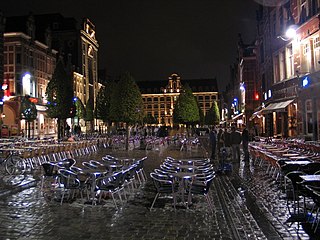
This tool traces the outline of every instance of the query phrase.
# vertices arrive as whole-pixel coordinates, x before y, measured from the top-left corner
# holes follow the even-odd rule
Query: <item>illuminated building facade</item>
[[[5,19],[1,11],[0,13],[0,86],[2,86],[3,82],[3,67],[4,69],[3,62],[3,51],[4,39],[3,37],[5,25]],[[3,106],[3,101],[2,103],[3,96],[3,92],[1,87],[0,92],[0,113],[2,116]],[[1,115],[0,118],[1,120]]]
[[[24,120],[20,121],[20,96],[30,96],[31,101],[35,103],[38,111],[38,116],[31,126],[33,135],[37,135],[54,133],[54,129],[55,122],[51,119],[46,117],[45,96],[46,87],[53,74],[55,68],[57,51],[51,48],[51,36],[49,32],[42,32],[43,36],[39,33],[36,33],[35,17],[32,15],[27,16],[11,17],[6,18],[4,38],[4,74],[3,87],[5,84],[4,95],[4,114],[3,123],[11,128],[11,135],[18,135],[22,131],[26,129]]]
[[[168,81],[149,81],[137,82],[141,92],[144,104],[144,111],[146,115],[152,116],[156,118],[158,125],[169,126],[173,126],[173,120],[172,116],[175,102],[180,94],[183,84],[188,83],[188,84],[192,90],[194,95],[197,99],[201,109],[205,114],[208,112],[212,105],[213,101],[218,101],[218,90],[217,83],[216,79],[203,79],[181,80],[180,76],[174,73],[169,77]]]
[[[74,96],[78,98],[85,107],[89,99],[95,101],[98,90],[98,48],[99,46],[95,37],[95,27],[90,20],[85,18],[79,28],[77,22],[74,18],[67,18],[59,14],[51,14],[33,15],[24,16],[7,17],[4,38],[4,80],[8,87],[5,93],[8,97],[30,95],[38,105],[38,112],[42,112],[46,110],[45,105],[45,95],[46,87],[54,71],[56,63],[56,59],[61,56],[67,65],[69,71],[73,73],[73,80]],[[36,122],[33,128],[33,134],[37,135],[42,133],[49,134],[56,128],[43,116],[39,116],[40,121]],[[6,123],[10,125],[14,125],[18,124],[19,115],[17,110],[15,115],[11,114],[6,114]]]
[[[262,112],[265,119],[265,132],[267,136],[289,137],[296,136],[311,140],[320,140],[320,99],[319,95],[320,65],[320,33],[319,29],[320,23],[319,13],[320,1],[318,0],[307,1],[297,0],[291,0],[272,8],[261,8],[258,14],[258,51],[263,95]],[[288,30],[293,30],[294,34],[290,36],[284,34]]]

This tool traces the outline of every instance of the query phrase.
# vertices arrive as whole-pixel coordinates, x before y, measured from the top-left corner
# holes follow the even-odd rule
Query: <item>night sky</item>
[[[34,14],[53,13],[60,13],[66,17],[73,17],[79,20],[79,26],[83,17],[88,17],[96,26],[96,36],[100,44],[99,53],[99,68],[106,68],[108,76],[117,77],[122,71],[129,71],[136,80],[166,80],[171,73],[176,72],[184,79],[211,78],[217,77],[220,88],[224,88],[229,79],[229,68],[236,60],[238,33],[242,33],[243,39],[246,43],[254,42],[256,28],[256,13],[257,5],[254,0],[121,0],[92,0],[88,1],[78,0],[57,0],[53,1],[35,0],[16,0],[12,1],[2,0],[0,4],[0,9],[5,16],[27,15],[31,10]]]

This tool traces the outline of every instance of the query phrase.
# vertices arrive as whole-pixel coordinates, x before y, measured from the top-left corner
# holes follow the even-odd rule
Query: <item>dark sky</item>
[[[244,42],[250,42],[254,40],[256,23],[255,19],[257,6],[254,0],[121,0],[57,0],[53,1],[35,0],[1,0],[0,8],[5,16],[26,15],[31,11],[36,14],[59,12],[66,17],[74,17],[80,21],[84,17],[88,17],[96,26],[96,35],[100,45],[99,52],[99,67],[107,69],[107,73],[112,76],[117,76],[124,71],[130,71],[136,80],[166,80],[171,73],[176,72],[184,79],[207,78],[217,77],[219,86],[224,87],[229,80],[229,66],[235,62],[238,33],[242,33]]]

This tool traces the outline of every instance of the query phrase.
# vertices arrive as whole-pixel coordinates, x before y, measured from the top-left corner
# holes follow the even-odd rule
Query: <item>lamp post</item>
[[[296,25],[293,25],[289,26],[284,35],[284,36],[279,35],[279,36],[276,37],[284,41],[288,41],[292,40],[296,37],[297,33],[296,35],[297,26]]]

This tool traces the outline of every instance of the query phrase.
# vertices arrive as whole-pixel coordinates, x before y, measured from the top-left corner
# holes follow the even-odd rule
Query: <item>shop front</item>
[[[262,113],[265,117],[265,131],[267,134],[267,136],[282,138],[292,137],[296,135],[297,127],[296,118],[297,120],[297,104],[294,99],[289,99],[275,102],[270,102],[262,111]]]

